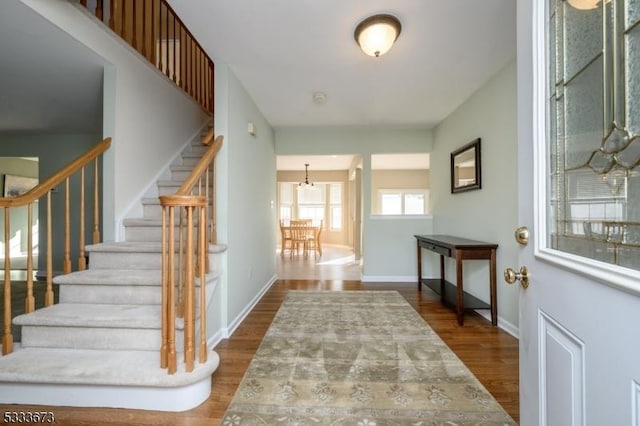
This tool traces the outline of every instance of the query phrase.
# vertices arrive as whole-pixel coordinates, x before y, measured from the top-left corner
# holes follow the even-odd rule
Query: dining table
[[[290,257],[302,253],[306,258],[312,250],[314,254],[322,255],[321,235],[322,225],[317,225],[302,223],[280,223],[282,242],[281,256],[284,257],[285,251],[289,250]]]

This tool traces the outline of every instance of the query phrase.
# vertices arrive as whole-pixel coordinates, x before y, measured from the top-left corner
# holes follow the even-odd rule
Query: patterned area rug
[[[252,425],[342,425],[373,426],[402,425],[426,426],[511,425],[516,424],[464,365],[398,292],[391,291],[318,292],[291,291],[283,303],[253,359],[222,421],[223,426]]]

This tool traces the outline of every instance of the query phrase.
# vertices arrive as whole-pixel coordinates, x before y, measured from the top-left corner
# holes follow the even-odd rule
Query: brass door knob
[[[526,289],[529,285],[528,276],[528,270],[526,266],[522,266],[519,272],[517,272],[511,268],[505,269],[504,274],[504,278],[507,283],[512,284],[516,282],[516,281],[520,281],[522,287]]]

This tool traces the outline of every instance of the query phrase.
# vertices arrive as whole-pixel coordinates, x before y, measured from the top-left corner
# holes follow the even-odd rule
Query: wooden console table
[[[417,242],[418,274],[418,290],[421,291],[423,283],[441,296],[442,303],[454,308],[457,313],[458,324],[462,326],[464,322],[464,309],[490,309],[492,326],[497,326],[496,263],[496,256],[497,244],[483,242],[447,235],[415,235]],[[490,293],[490,303],[488,304],[464,291],[463,282],[463,270],[462,265],[463,261],[472,259],[490,260],[490,275],[489,279]],[[422,278],[422,248],[440,254],[440,278]],[[456,262],[456,285],[445,280],[444,256],[455,258]]]

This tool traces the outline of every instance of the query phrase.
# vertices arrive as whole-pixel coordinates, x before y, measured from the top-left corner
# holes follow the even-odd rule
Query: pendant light
[[[305,179],[303,182],[299,182],[298,189],[313,189],[314,187],[314,183],[309,181],[308,175],[308,171],[309,163],[305,164]]]

